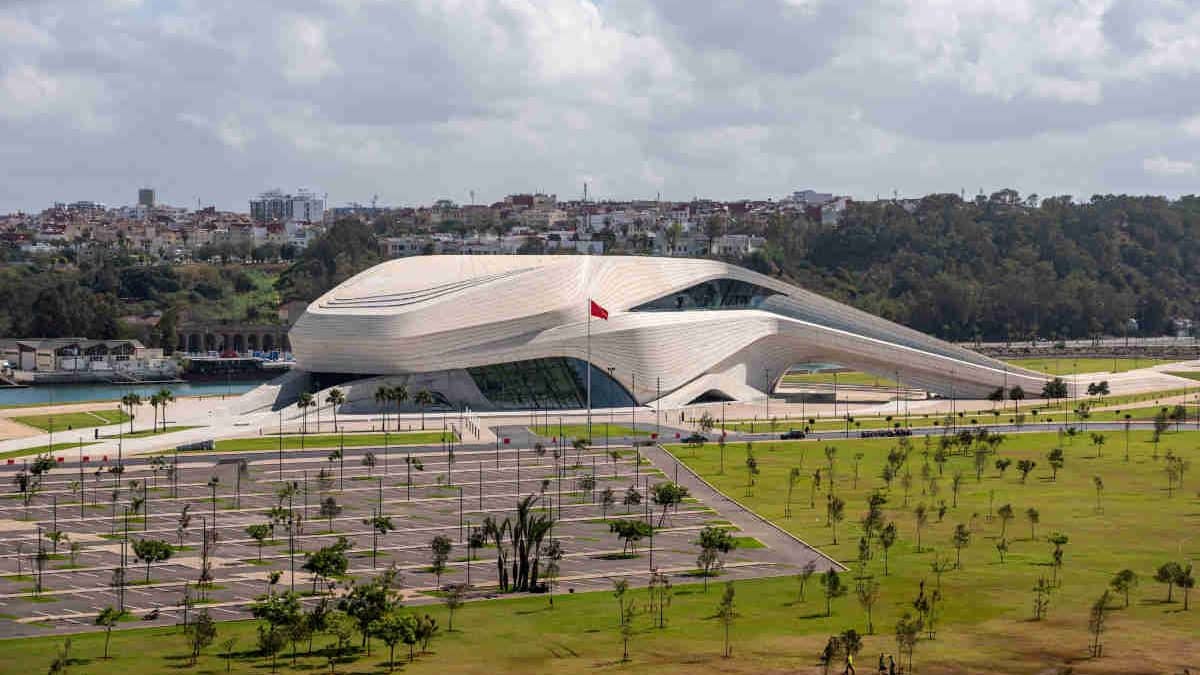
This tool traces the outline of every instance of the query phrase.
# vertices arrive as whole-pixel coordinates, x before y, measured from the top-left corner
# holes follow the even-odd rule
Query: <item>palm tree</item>
[[[132,392],[127,394],[126,394],[120,399],[121,403],[129,409],[130,422],[130,433],[133,434],[134,408],[142,404],[141,396],[136,393]]]
[[[334,431],[338,432],[337,417],[338,407],[346,402],[346,396],[341,390],[335,387],[330,390],[326,398],[326,403],[330,405],[332,409],[334,421]]]
[[[408,390],[406,386],[402,384],[391,388],[392,400],[397,405],[397,430],[400,431],[400,409],[402,404],[410,398]]]
[[[315,404],[313,395],[307,391],[300,394],[297,405],[302,411],[302,435],[306,434],[307,430],[307,409]]]
[[[421,414],[421,429],[425,431],[424,414],[424,409],[427,405],[431,405],[434,401],[432,394],[427,389],[423,389],[418,391],[414,398],[414,402],[419,406]]]
[[[104,627],[106,632],[105,637],[105,643],[103,659],[109,659],[109,643],[112,629],[125,613],[111,606],[108,606],[102,610],[95,620],[96,625]]]
[[[157,430],[158,422],[158,410],[160,403],[160,399],[157,392],[149,397],[149,402],[154,411],[154,424],[152,433]]]
[[[162,409],[162,426],[164,433],[167,428],[167,423],[166,412],[168,404],[174,402],[175,398],[172,391],[164,387],[157,392],[157,396],[159,397],[159,403]]]
[[[392,390],[385,385],[379,385],[374,394],[374,400],[381,408],[383,412],[383,428],[386,432],[387,426],[387,422],[386,418],[387,412],[387,405],[391,400],[392,394]]]

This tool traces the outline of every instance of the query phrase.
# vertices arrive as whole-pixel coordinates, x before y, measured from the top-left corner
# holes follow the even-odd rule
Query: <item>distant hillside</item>
[[[1173,202],[1159,197],[1099,196],[1084,204],[1066,198],[1020,200],[1015,192],[1005,191],[979,202],[965,202],[953,195],[931,195],[906,208],[890,201],[854,204],[837,227],[817,226],[804,221],[774,221],[756,229],[768,237],[768,249],[743,262],[747,265],[923,331],[954,340],[1020,338],[1035,333],[1043,337],[1085,337],[1097,334],[1122,335],[1128,318],[1136,318],[1142,334],[1157,335],[1171,331],[1172,318],[1195,318],[1200,307],[1200,198],[1189,196]]]

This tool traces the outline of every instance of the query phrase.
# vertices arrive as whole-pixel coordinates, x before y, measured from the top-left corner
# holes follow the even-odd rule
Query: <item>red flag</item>
[[[590,315],[597,318],[607,320],[609,315],[607,310],[594,301],[590,301]]]

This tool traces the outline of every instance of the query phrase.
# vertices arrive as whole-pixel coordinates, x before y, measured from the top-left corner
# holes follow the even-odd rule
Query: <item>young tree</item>
[[[997,515],[1001,518],[1002,528],[1000,536],[1002,539],[1006,537],[1007,524],[1014,518],[1014,510],[1011,504],[1003,504],[997,511]]]
[[[670,606],[673,593],[673,587],[667,574],[659,572],[653,572],[648,587],[650,598],[649,609],[652,615],[657,611],[657,624],[660,629],[665,628],[665,609]]]
[[[253,524],[245,528],[245,533],[256,542],[258,549],[258,561],[262,562],[262,549],[264,542],[271,534],[271,529],[270,525],[263,523],[258,524]]]
[[[353,584],[350,589],[339,601],[338,607],[356,622],[362,639],[362,644],[369,656],[370,652],[370,624],[384,615],[393,604],[392,593],[387,578],[380,577],[368,583]]]
[[[840,636],[834,635],[829,637],[819,656],[819,661],[822,667],[822,671],[823,675],[829,675],[830,669],[840,658],[844,651]]]
[[[799,602],[805,602],[805,595],[806,585],[815,572],[816,568],[815,561],[809,560],[802,568],[800,573],[796,574],[800,585]]]
[[[1025,514],[1031,529],[1031,540],[1036,540],[1036,527],[1040,521],[1040,513],[1036,508],[1031,507],[1026,510]]]
[[[1052,475],[1051,480],[1056,481],[1058,471],[1065,465],[1065,455],[1063,450],[1060,446],[1055,448],[1051,449],[1047,455],[1047,459],[1052,469]]]
[[[867,634],[873,634],[873,628],[872,611],[880,596],[880,584],[872,579],[866,581],[858,586],[857,591],[857,597],[860,604],[866,612],[867,616]]]
[[[961,550],[969,545],[970,537],[970,532],[965,525],[960,523],[956,527],[953,534],[953,544],[956,551],[955,569],[961,569]]]
[[[688,495],[688,489],[673,482],[662,482],[654,485],[651,491],[652,502],[662,508],[662,512],[657,527],[663,527],[668,512],[672,507],[676,508]]]
[[[1033,589],[1034,597],[1034,620],[1039,621],[1045,617],[1049,602],[1049,599],[1053,586],[1045,580],[1044,576],[1038,578],[1038,581]]]
[[[319,507],[319,516],[327,520],[328,531],[332,533],[333,529],[332,521],[343,512],[343,507],[339,505],[335,497],[330,494],[322,500]]]
[[[642,500],[642,496],[635,486],[630,486],[626,491],[623,498],[623,503],[626,507],[626,514],[628,515],[633,507],[640,505]]]
[[[466,586],[462,584],[451,584],[447,586],[446,591],[443,597],[443,603],[447,609],[448,615],[448,619],[447,632],[453,632],[453,621],[455,613],[463,605],[466,591]]]
[[[1109,608],[1110,591],[1106,589],[1091,607],[1088,628],[1092,638],[1089,647],[1090,654],[1094,658],[1102,657],[1102,635],[1106,628],[1106,621]]]
[[[736,617],[734,599],[735,593],[733,581],[726,582],[724,593],[718,606],[716,615],[722,624],[724,629],[724,651],[723,656],[728,659],[731,655],[730,630]]]
[[[1070,541],[1066,535],[1059,533],[1055,533],[1047,540],[1054,545],[1054,549],[1052,553],[1052,565],[1054,573],[1054,581],[1055,585],[1060,585],[1059,576],[1063,563],[1063,547]]]
[[[1116,574],[1110,582],[1109,586],[1114,592],[1122,594],[1125,608],[1129,606],[1129,596],[1130,592],[1138,583],[1138,575],[1129,568],[1122,570]]]
[[[1028,476],[1036,466],[1036,462],[1028,459],[1022,459],[1017,462],[1017,468],[1021,475],[1021,483],[1025,484]]]
[[[623,643],[623,654],[622,661],[626,663],[629,659],[628,645],[633,633],[634,602],[625,598],[629,587],[627,579],[622,578],[612,580],[614,589],[613,594],[618,603],[619,613],[619,623],[618,627]]]
[[[315,594],[318,579],[328,580],[345,574],[348,569],[349,564],[346,553],[350,546],[350,542],[344,537],[339,537],[334,544],[323,547],[312,553],[307,554],[301,569],[312,574],[313,590]]]
[[[1000,458],[995,461],[994,465],[999,472],[1002,479],[1007,469],[1012,464],[1012,460],[1008,458]]]
[[[895,632],[898,651],[902,661],[907,655],[907,661],[905,672],[912,672],[913,653],[917,642],[924,627],[924,622],[920,615],[914,617],[911,613],[906,611],[896,624]]]
[[[372,623],[369,629],[373,635],[385,643],[389,649],[388,668],[391,673],[394,669],[394,652],[397,645],[401,643],[410,645],[410,662],[413,658],[411,646],[416,644],[416,619],[411,615],[402,611],[398,604],[388,608],[386,612]]]
[[[431,540],[430,545],[432,557],[432,567],[437,579],[437,587],[441,588],[440,578],[446,567],[447,560],[452,549],[452,544],[448,537],[441,535],[437,535]]]
[[[109,657],[109,645],[111,637],[111,632],[116,623],[121,619],[125,612],[111,606],[107,606],[98,615],[95,620],[95,625],[105,628],[105,635],[104,650],[102,658],[107,660]]]
[[[697,560],[697,565],[701,569],[704,580],[704,590],[707,591],[708,577],[715,571],[720,569],[723,563],[722,557],[736,547],[737,543],[727,529],[711,526],[707,526],[701,531],[699,539],[693,542],[702,548]]]
[[[184,539],[191,522],[190,508],[190,504],[185,504],[180,513],[177,520],[176,533],[179,540],[179,548],[183,548]]]
[[[745,495],[750,497],[753,493],[753,488],[756,483],[756,477],[760,472],[757,460],[753,453],[751,444],[747,442],[746,451],[745,465],[747,473],[747,481],[745,489]]]
[[[217,636],[217,626],[206,609],[202,609],[193,622],[184,629],[191,650],[190,655],[190,664],[195,666],[202,649],[212,644]]]
[[[841,497],[831,494],[827,497],[827,524],[831,524],[834,545],[838,544],[837,533],[837,525],[844,519],[845,513],[845,502]]]
[[[952,478],[952,485],[953,505],[956,509],[958,506],[958,499],[963,479],[963,473],[960,471],[956,471]]]
[[[548,592],[549,605],[553,608],[554,598],[554,590],[557,585],[561,570],[561,561],[564,556],[564,550],[560,540],[556,539],[552,539],[549,544],[544,547],[543,554],[546,559],[546,565],[543,574]]]
[[[361,459],[361,464],[368,469],[368,476],[373,476],[373,471],[378,462],[377,457],[373,452],[366,452]]]
[[[894,522],[889,522],[880,532],[879,542],[883,552],[884,573],[885,577],[889,574],[888,567],[889,550],[895,544],[898,534],[896,526]]]
[[[996,548],[999,554],[1001,564],[1005,563],[1006,556],[1009,550],[1009,545],[1007,539],[1001,538],[996,544]]]
[[[373,534],[372,547],[372,563],[375,567],[377,556],[377,540],[379,536],[383,536],[396,528],[390,517],[377,514],[371,518],[362,520],[363,524],[370,526]]]
[[[923,528],[928,522],[928,510],[924,503],[920,503],[914,510],[916,541],[916,549],[919,554],[922,550],[921,543],[921,532]]]
[[[836,570],[832,568],[821,575],[820,582],[823,588],[824,595],[826,602],[826,616],[832,616],[832,601],[847,594],[848,589],[843,583],[840,576]]]
[[[1175,562],[1168,562],[1160,566],[1156,571],[1154,578],[1157,582],[1166,584],[1168,588],[1167,604],[1173,602],[1173,589],[1182,572],[1181,566]]]
[[[636,555],[637,542],[652,535],[652,528],[642,520],[633,520],[619,519],[609,522],[610,531],[623,540],[623,547],[622,556]]]
[[[615,504],[615,494],[611,486],[606,486],[600,496],[600,502],[602,509],[602,519],[607,521],[607,512]]]
[[[784,517],[789,519],[792,513],[791,509],[793,492],[801,477],[801,470],[797,467],[792,467],[789,472],[788,476],[787,493],[785,504]]]
[[[226,672],[231,673],[232,662],[234,649],[237,644],[237,638],[232,638],[232,637],[222,641],[221,646],[222,655],[226,662]]]
[[[136,558],[140,561],[145,563],[146,567],[146,583],[149,583],[150,573],[150,566],[154,563],[168,560],[173,555],[173,549],[168,542],[160,540],[151,540],[141,539],[134,542],[132,547]]]
[[[988,446],[984,445],[980,445],[976,447],[974,454],[974,466],[977,482],[981,482],[983,473],[986,468],[990,454]]]
[[[1193,567],[1191,563],[1186,565],[1180,565],[1175,580],[1175,585],[1181,588],[1184,594],[1184,604],[1183,608],[1185,611],[1189,610],[1189,602],[1190,590],[1195,586],[1195,579],[1193,575]]]

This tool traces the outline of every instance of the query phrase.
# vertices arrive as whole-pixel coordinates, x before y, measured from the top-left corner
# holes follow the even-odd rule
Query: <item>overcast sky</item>
[[[878,0],[279,0],[0,0],[0,211],[37,210],[54,201],[93,199],[114,205],[133,203],[140,185],[156,187],[161,202],[246,210],[248,196],[270,187],[327,191],[330,202],[430,203],[437,198],[495,200],[508,193],[540,190],[575,199],[586,181],[600,198],[778,197],[805,187],[863,197],[1018,188],[1023,194],[1192,193],[1200,176],[1200,4],[1192,0]]]

